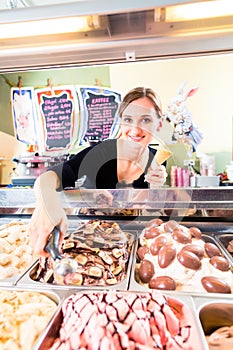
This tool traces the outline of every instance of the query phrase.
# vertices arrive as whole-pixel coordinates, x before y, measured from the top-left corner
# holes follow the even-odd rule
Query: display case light
[[[100,23],[99,16],[84,16],[80,17],[68,17],[51,19],[30,21],[5,23],[0,24],[0,39],[6,39],[24,37],[45,35],[49,35],[67,33],[84,32],[100,28]]]
[[[164,9],[160,9],[160,20],[168,22],[178,22],[194,20],[211,18],[229,16],[233,15],[233,0],[214,0],[212,1],[202,1],[197,3],[181,4],[182,5],[169,6]],[[158,18],[158,13],[156,13],[154,18]],[[162,19],[161,17],[162,14]]]

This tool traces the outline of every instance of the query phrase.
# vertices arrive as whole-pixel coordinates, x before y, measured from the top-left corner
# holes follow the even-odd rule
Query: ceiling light
[[[174,6],[170,6],[166,7],[165,12],[165,18],[164,18],[166,22],[178,22],[183,21],[200,19],[207,18],[212,18],[216,17],[229,16],[233,15],[233,0],[216,0],[214,1],[202,1],[197,3],[185,4]]]
[[[82,17],[70,17],[51,19],[32,21],[21,22],[9,23],[0,24],[0,39],[4,39],[24,37],[43,35],[58,34],[64,33],[81,32],[89,31],[94,29],[98,29],[100,26],[99,16],[84,16]]]

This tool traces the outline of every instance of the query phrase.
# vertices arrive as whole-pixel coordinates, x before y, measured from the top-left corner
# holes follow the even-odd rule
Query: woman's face
[[[147,146],[152,140],[160,123],[157,112],[156,112],[152,103],[147,97],[143,97],[136,100],[130,103],[125,109],[122,115],[121,122],[121,136],[122,138],[136,142],[143,146]]]

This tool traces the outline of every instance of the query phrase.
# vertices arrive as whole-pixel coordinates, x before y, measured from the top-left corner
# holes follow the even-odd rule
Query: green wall
[[[25,87],[43,87],[47,85],[48,78],[52,80],[52,85],[70,85],[74,84],[89,85],[97,85],[98,80],[102,87],[110,87],[110,73],[109,66],[93,66],[91,67],[84,67],[50,70],[46,70],[11,73],[2,75],[0,75],[0,131],[4,132],[10,135],[14,135],[13,121],[11,113],[10,96],[11,83],[17,86],[18,82],[18,76],[22,77],[22,85]],[[6,80],[10,81],[7,84]]]

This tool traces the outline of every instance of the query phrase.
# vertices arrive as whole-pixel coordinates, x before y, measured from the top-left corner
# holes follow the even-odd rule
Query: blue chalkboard
[[[80,90],[82,98],[83,111],[82,115],[84,119],[84,126],[82,134],[80,139],[80,143],[94,141],[101,141],[107,139],[112,135],[113,131],[117,126],[117,112],[121,99],[121,95],[113,91],[105,89],[100,90],[99,88],[88,87],[82,88],[81,86]]]
[[[42,96],[42,100],[41,107],[43,114],[45,122],[46,136],[46,145],[47,149],[60,148],[66,148],[70,144],[71,140],[72,121],[73,109],[73,102],[65,91],[61,95],[46,96]]]

